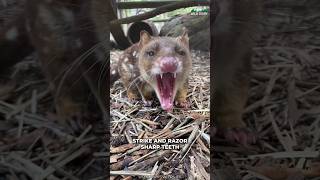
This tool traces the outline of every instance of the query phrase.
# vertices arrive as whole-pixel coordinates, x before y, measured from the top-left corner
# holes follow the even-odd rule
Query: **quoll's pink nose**
[[[176,58],[174,57],[163,57],[162,59],[161,57],[160,65],[161,71],[165,73],[170,72],[175,72],[177,69],[178,63]]]

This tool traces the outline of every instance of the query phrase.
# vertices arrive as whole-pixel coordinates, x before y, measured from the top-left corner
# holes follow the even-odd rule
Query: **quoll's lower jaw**
[[[161,73],[163,74],[156,75],[157,83],[159,94],[159,98],[161,105],[161,106],[164,110],[168,111],[172,110],[173,106],[174,96],[173,98],[174,93],[174,89],[176,77],[176,73]]]

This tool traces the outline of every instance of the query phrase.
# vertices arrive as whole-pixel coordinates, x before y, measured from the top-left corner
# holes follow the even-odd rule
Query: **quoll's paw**
[[[143,100],[143,102],[144,106],[149,107],[151,107],[153,102],[152,100]]]
[[[177,100],[176,102],[175,100],[175,105],[180,108],[188,109],[190,107],[190,103],[186,100],[182,100],[182,101]]]
[[[58,116],[61,117],[62,121],[65,121],[71,118],[72,119],[77,118],[84,110],[84,105],[68,97],[64,96],[63,97],[59,97],[56,103],[56,107]]]
[[[231,142],[239,143],[240,144],[246,147],[249,145],[254,144],[255,144],[257,139],[256,135],[247,128],[229,128],[221,130],[219,134],[220,134],[225,137],[225,139]]]
[[[128,95],[128,97],[126,99],[132,104],[137,104],[135,103],[139,102],[139,100],[138,96],[134,95]]]
[[[139,100],[137,99],[131,98],[127,98],[128,102],[132,104],[135,104],[139,102]]]

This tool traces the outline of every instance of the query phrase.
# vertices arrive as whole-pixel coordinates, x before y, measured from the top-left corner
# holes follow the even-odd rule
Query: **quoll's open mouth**
[[[156,74],[157,83],[159,92],[160,100],[161,107],[165,110],[171,110],[173,107],[173,103],[174,99],[173,94],[174,96],[174,90],[176,75],[176,73],[171,73],[167,72],[169,73],[165,73],[157,75]]]

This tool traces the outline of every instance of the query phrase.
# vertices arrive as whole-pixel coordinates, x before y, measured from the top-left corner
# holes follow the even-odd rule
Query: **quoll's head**
[[[139,57],[139,68],[142,76],[154,89],[160,102],[163,109],[166,110],[171,110],[173,106],[174,99],[178,89],[181,87],[186,80],[191,68],[192,63],[189,48],[189,41],[188,34],[185,28],[182,35],[177,37],[154,37],[150,36],[148,32],[144,31],[140,32],[140,39],[139,46],[140,50]]]

